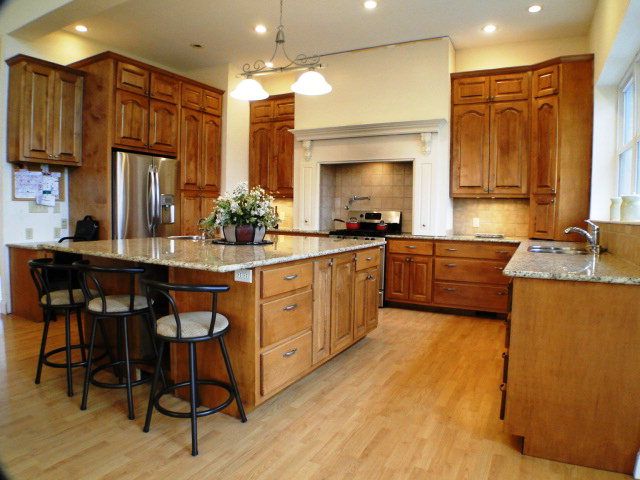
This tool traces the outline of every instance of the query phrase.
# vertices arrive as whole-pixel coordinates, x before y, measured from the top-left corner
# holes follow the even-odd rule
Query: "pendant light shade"
[[[251,78],[246,78],[242,80],[230,94],[234,99],[249,101],[266,99],[269,95],[259,82]]]
[[[331,86],[320,73],[314,70],[309,70],[300,75],[296,82],[291,85],[291,89],[296,93],[303,95],[307,95],[316,96],[330,93],[333,90]]]

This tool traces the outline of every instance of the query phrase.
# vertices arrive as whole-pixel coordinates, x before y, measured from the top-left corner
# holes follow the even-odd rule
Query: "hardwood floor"
[[[90,391],[88,411],[79,411],[82,370],[74,374],[75,398],[66,397],[64,370],[44,367],[42,383],[36,387],[33,382],[41,325],[14,316],[1,317],[0,328],[0,460],[12,479],[87,479],[94,478],[143,479],[156,478],[187,479],[493,479],[625,479],[623,475],[522,456],[518,440],[505,432],[498,415],[504,325],[495,320],[393,309],[382,309],[378,328],[356,345],[250,414],[248,424],[223,414],[199,419],[200,456],[190,457],[189,421],[154,414],[150,433],[142,433],[148,386],[136,388],[136,421],[126,420],[125,391],[94,388]],[[49,345],[63,343],[62,321],[53,324]],[[171,399],[172,408],[183,402]]]

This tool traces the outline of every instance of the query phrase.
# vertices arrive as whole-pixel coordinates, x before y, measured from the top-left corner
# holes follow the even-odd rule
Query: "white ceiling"
[[[291,56],[316,53],[323,54],[413,40],[450,35],[456,49],[529,40],[587,35],[597,0],[378,0],[378,8],[372,11],[364,10],[362,0],[285,0],[284,22],[288,49]],[[275,29],[278,24],[279,0],[128,0],[101,12],[78,20],[89,27],[89,32],[82,35],[172,67],[187,70],[223,63],[240,63],[270,57],[274,44]],[[482,32],[481,27],[487,23],[495,23],[499,30],[490,36]],[[527,8],[532,2],[543,5],[542,13],[528,14]],[[270,29],[263,36],[252,31],[256,23],[263,23]],[[205,48],[197,50],[189,46],[193,43],[205,44]],[[73,31],[72,24],[66,30]]]

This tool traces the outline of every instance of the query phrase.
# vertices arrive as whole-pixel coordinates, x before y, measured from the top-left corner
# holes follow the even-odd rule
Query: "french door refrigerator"
[[[179,204],[178,200],[179,176],[179,160],[129,152],[114,151],[112,166],[112,238],[117,239],[149,237],[163,237],[179,234]]]

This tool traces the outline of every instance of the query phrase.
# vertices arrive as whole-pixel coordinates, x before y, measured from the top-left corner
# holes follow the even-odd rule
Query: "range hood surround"
[[[413,162],[413,207],[412,234],[443,235],[452,232],[453,216],[452,202],[449,196],[449,129],[447,121],[443,119],[432,120],[344,126],[303,130],[298,129],[292,130],[295,138],[294,161],[295,165],[294,194],[294,227],[304,230],[318,230],[320,226],[320,186],[321,166],[345,163],[374,162]]]

